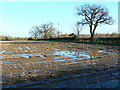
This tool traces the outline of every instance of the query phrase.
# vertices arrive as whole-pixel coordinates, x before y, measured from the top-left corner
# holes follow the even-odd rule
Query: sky
[[[101,25],[98,27],[97,28],[96,33],[107,33],[118,32],[118,2],[0,2],[0,35],[6,35],[6,34],[13,37],[30,37],[29,32],[32,27],[36,25],[36,26],[40,26],[41,24],[45,24],[50,22],[54,22],[53,23],[56,29],[58,29],[58,22],[59,24],[59,30],[62,31],[63,34],[67,34],[74,33],[73,27],[75,22],[80,20],[80,18],[76,15],[77,11],[76,10],[76,6],[79,6],[83,4],[96,4],[106,6],[104,7],[108,8],[110,16],[112,16],[114,20],[115,21],[113,25]],[[86,27],[81,31],[81,34],[90,34],[89,29],[90,28]]]

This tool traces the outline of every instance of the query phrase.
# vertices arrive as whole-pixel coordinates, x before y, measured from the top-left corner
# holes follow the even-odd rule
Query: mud
[[[100,81],[99,86],[99,87],[103,88],[108,87],[112,87],[110,83],[117,83],[119,79],[118,72],[117,70],[113,72],[109,70],[119,69],[118,59],[119,51],[119,47],[117,46],[98,45],[88,44],[73,43],[57,42],[45,42],[41,41],[44,43],[23,43],[25,44],[20,43],[16,44],[14,43],[0,44],[1,48],[0,55],[1,62],[0,60],[0,65],[2,65],[2,80],[3,88],[10,87],[52,87],[52,88],[56,87],[60,88],[64,88],[69,87],[67,88],[73,87],[86,88],[93,87],[93,86],[98,88],[98,81]],[[104,72],[105,75],[110,75],[110,79],[106,79],[106,78],[96,81],[97,79],[93,80],[92,81],[93,77],[97,77],[96,74],[98,74],[98,72],[100,73]],[[86,78],[81,76],[67,79],[68,80],[61,79],[60,81],[59,78],[61,78],[73,76],[89,73],[90,77],[89,74]],[[53,80],[49,82],[49,81],[42,85],[39,85],[39,83],[35,83],[38,85],[33,85],[32,81],[33,82],[39,82],[42,80],[49,80],[49,79]],[[120,86],[117,84],[112,86],[115,88]],[[69,83],[73,80],[76,80],[76,83]],[[83,83],[85,84],[80,83],[82,79],[87,84]],[[104,75],[98,75],[98,79],[103,76]],[[59,80],[56,81],[54,81],[54,77]],[[90,78],[91,80],[86,81],[87,78]],[[64,85],[59,85],[60,83],[64,83]],[[22,85],[19,83],[23,83]],[[91,76],[93,73],[92,78]],[[106,82],[107,84],[104,83]]]

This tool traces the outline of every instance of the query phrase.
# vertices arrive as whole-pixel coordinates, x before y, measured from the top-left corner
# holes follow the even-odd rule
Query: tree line
[[[114,21],[113,20],[111,16],[110,17],[109,12],[107,8],[101,5],[93,4],[85,4],[83,5],[77,6],[76,9],[77,13],[75,14],[80,17],[80,20],[75,23],[75,27],[74,30],[76,33],[76,35],[80,35],[80,33],[82,29],[83,26],[88,26],[89,28],[90,36],[90,40],[93,41],[94,39],[95,32],[97,28],[100,24],[105,24],[112,25]],[[50,38],[55,37],[57,33],[58,37],[59,37],[60,33],[60,31],[56,30],[56,29],[53,25],[53,23],[46,23],[48,24],[43,24],[39,26],[35,26],[31,28],[33,29],[30,31],[31,36],[35,38],[36,39],[37,37]]]
[[[52,38],[57,36],[58,38],[59,36],[62,32],[58,31],[54,26],[52,22],[49,23],[40,25],[41,26],[33,26],[29,33],[30,33],[31,36],[35,38],[33,39],[37,39],[39,37],[46,39],[47,38]]]

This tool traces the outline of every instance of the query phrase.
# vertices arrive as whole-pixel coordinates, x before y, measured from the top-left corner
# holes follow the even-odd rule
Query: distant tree
[[[59,25],[60,27],[60,23],[57,23],[58,27],[56,33],[57,37],[59,38],[62,33],[59,29],[60,29]]]
[[[110,17],[109,14],[108,9],[100,5],[94,5],[96,4],[91,5],[89,4],[85,4],[87,5],[82,5],[78,7],[77,8],[77,14],[78,16],[82,16],[84,18],[78,23],[84,25],[88,25],[90,29],[91,38],[90,36],[91,41],[93,41],[95,32],[96,29],[99,24],[106,24],[110,25],[114,23],[113,22],[111,15]]]
[[[5,35],[0,36],[0,40],[5,41],[13,40],[12,39],[12,37],[11,37],[7,34]]]
[[[76,34],[76,35],[80,35],[80,33],[83,27],[83,25],[78,22],[77,21],[74,25],[76,26],[73,28]]]
[[[50,23],[46,24],[42,24],[40,27],[40,29],[42,32],[44,39],[48,38],[52,38],[55,34],[55,28],[53,27],[53,23]]]
[[[51,38],[55,36],[55,30],[56,30],[53,25],[53,23],[46,23],[48,24],[43,24],[38,27],[39,26],[36,26],[32,27],[32,28],[29,33],[30,35],[36,39],[39,37],[43,37],[44,39],[49,38]]]
[[[56,31],[57,37],[59,38],[62,33],[61,31]]]
[[[34,36],[34,39],[37,39],[38,38],[40,34],[40,30],[38,26],[34,26],[34,28],[33,26],[29,33],[33,38]]]

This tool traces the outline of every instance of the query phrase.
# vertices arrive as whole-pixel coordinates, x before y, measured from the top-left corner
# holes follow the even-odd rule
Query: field
[[[10,41],[6,41],[8,42],[1,41],[0,45],[1,49],[0,54],[0,60],[1,58],[0,65],[3,67],[1,68],[2,74],[2,87],[5,88],[35,88],[120,88],[119,81],[120,78],[118,70],[120,67],[120,65],[118,64],[119,47],[117,46],[104,45],[90,44],[83,44],[79,43],[63,42],[43,41],[38,41],[20,42],[14,41],[16,42]]]

